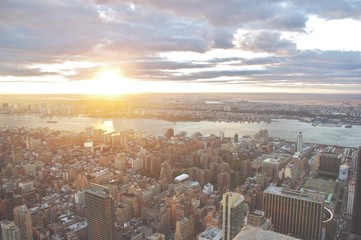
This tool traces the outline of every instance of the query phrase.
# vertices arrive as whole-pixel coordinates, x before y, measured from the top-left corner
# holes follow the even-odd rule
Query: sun
[[[134,81],[131,80],[122,75],[122,72],[118,69],[104,69],[99,72],[96,75],[93,79],[89,80],[85,91],[90,94],[103,95],[112,95],[127,94],[136,92],[136,87]]]

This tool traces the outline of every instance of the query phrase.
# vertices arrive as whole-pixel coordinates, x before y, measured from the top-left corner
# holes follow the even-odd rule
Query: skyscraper
[[[0,222],[1,228],[2,240],[21,240],[20,231],[20,230],[15,224],[13,221],[4,220]]]
[[[323,195],[316,193],[309,193],[288,189],[287,190],[280,187],[270,186],[263,192],[263,209],[267,218],[271,218],[275,231],[284,234],[291,234],[297,238],[318,240],[321,239],[321,233],[323,220],[324,202],[325,198]]]
[[[15,224],[19,227],[21,234],[21,239],[24,240],[32,240],[33,238],[32,220],[31,213],[27,208],[26,205],[20,205],[22,206],[18,206],[13,209],[14,219]]]
[[[234,238],[241,230],[244,225],[245,210],[244,207],[244,196],[239,193],[233,192],[228,192],[223,194],[222,201],[221,200],[222,222],[223,240],[230,240]]]
[[[234,135],[234,143],[238,143],[239,141],[239,136],[236,132]]]
[[[224,139],[224,132],[222,131],[220,131],[220,140],[223,141]]]
[[[302,152],[303,146],[303,136],[302,132],[298,132],[300,133],[297,135],[297,142],[296,151],[300,153]]]
[[[175,240],[191,240],[195,239],[195,225],[193,217],[191,216],[190,218],[186,218],[180,219],[176,221],[175,238]]]
[[[352,213],[351,235],[351,239],[361,239],[361,147],[360,145],[358,153],[358,157],[356,160],[356,178],[354,191],[354,195]]]
[[[341,158],[336,154],[324,153],[318,153],[316,159],[316,166],[317,172],[321,175],[329,177],[335,178],[339,175],[341,162]]]
[[[169,128],[168,130],[167,128],[167,131],[165,135],[168,139],[169,139],[174,136],[174,129],[173,128]]]
[[[105,240],[103,239],[111,240],[115,239],[115,215],[114,198],[110,193],[109,189],[101,185],[91,184],[90,189],[85,191],[85,208],[87,221],[88,235],[88,240]]]

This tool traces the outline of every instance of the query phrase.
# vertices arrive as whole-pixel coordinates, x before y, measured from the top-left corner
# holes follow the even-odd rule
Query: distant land
[[[65,100],[63,101],[70,100],[92,100],[96,99],[107,100],[123,100],[135,98],[146,98],[150,97],[154,99],[159,99],[163,98],[165,99],[175,97],[180,98],[184,97],[189,98],[197,98],[214,99],[227,101],[231,101],[233,100],[238,101],[242,100],[246,101],[278,103],[305,104],[309,104],[330,105],[346,103],[353,104],[361,104],[361,94],[325,94],[303,93],[140,93],[138,94],[108,95],[93,95],[71,94],[0,94],[0,102],[4,102],[15,99],[24,100]]]

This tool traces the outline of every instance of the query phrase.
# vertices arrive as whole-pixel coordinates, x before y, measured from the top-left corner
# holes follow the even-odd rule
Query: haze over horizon
[[[101,94],[172,92],[195,92],[322,93],[355,94],[361,93],[361,2],[344,0],[314,1],[187,1],[160,0],[130,1],[94,0],[46,1],[34,0],[30,1],[4,0],[0,4],[0,94],[68,93]]]

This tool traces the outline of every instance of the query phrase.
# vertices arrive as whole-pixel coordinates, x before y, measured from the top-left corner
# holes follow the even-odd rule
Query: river
[[[0,128],[11,127],[25,127],[29,128],[46,127],[53,129],[81,132],[87,127],[92,126],[106,130],[113,129],[117,131],[130,129],[147,131],[147,133],[164,134],[168,128],[173,128],[177,134],[183,130],[190,135],[196,132],[200,132],[204,135],[214,134],[218,136],[220,131],[224,132],[226,137],[232,137],[237,132],[240,136],[249,135],[253,135],[261,129],[267,129],[271,136],[282,138],[289,141],[296,141],[297,133],[303,132],[303,141],[306,143],[317,143],[331,145],[338,145],[348,147],[359,147],[361,144],[361,126],[352,126],[352,128],[323,126],[313,126],[309,123],[301,122],[297,120],[281,119],[274,119],[269,123],[243,123],[203,121],[197,122],[172,122],[154,119],[136,119],[118,118],[112,119],[92,118],[80,116],[62,116],[40,117],[36,115],[28,115],[0,114]],[[54,121],[52,124],[46,121]]]

